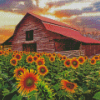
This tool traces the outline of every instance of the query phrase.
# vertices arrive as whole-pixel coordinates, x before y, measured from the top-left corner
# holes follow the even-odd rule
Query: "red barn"
[[[100,41],[95,40],[91,38],[82,36],[79,32],[79,31],[73,28],[72,28],[66,24],[60,22],[44,17],[31,13],[27,13],[24,17],[19,23],[16,27],[16,28],[12,37],[11,37],[6,41],[2,44],[4,45],[8,45],[6,44],[12,45],[12,50],[25,51],[42,52],[50,52],[50,53],[54,52],[63,54],[70,57],[75,56],[85,55],[89,57],[89,56],[94,55],[98,53],[100,53]]]

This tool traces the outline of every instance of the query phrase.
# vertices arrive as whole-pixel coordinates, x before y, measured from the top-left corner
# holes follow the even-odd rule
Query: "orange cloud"
[[[0,43],[2,43],[8,39],[8,38],[12,36],[14,32],[15,26],[12,26],[8,25],[10,26],[5,26],[0,28]]]

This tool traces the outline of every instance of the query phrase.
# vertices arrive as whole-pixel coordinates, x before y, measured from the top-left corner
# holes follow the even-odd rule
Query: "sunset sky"
[[[86,30],[86,32],[92,32],[96,30],[99,32],[100,32],[100,0],[0,0],[0,43],[2,43],[10,37],[12,36],[14,31],[15,27],[24,16],[27,12],[33,12],[39,15],[47,17],[55,20],[60,21],[69,25],[77,29],[82,30],[84,26]]]

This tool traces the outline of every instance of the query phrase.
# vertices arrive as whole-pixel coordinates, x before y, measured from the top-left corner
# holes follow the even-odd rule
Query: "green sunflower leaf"
[[[15,94],[12,98],[11,100],[19,100],[17,98],[17,94]]]
[[[29,93],[28,92],[28,96],[31,96],[35,94],[37,92],[34,90],[32,91]]]
[[[61,85],[57,84],[53,86],[53,89],[57,91],[57,89],[58,91],[60,86]]]
[[[30,97],[29,100],[37,100],[36,95],[35,97],[34,95]]]
[[[92,97],[95,98],[93,99],[100,100],[100,92],[99,92],[95,93],[96,94]]]

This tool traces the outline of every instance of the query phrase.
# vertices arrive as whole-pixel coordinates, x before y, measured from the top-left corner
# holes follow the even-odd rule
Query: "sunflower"
[[[45,64],[45,60],[44,62],[43,58],[38,58],[36,62],[36,63],[38,66],[43,65]]]
[[[15,54],[12,54],[12,57],[15,57]]]
[[[17,49],[16,51],[15,49],[14,53],[18,53]]]
[[[26,60],[28,63],[32,63],[33,62],[33,58],[32,55],[28,55],[30,56],[27,56]]]
[[[51,54],[55,57],[56,55],[56,53]]]
[[[18,53],[22,56],[23,55],[23,51],[21,51]]]
[[[39,52],[38,54],[35,55],[39,58],[40,56]]]
[[[17,53],[15,56],[15,57],[17,60],[21,60],[21,58],[22,58],[20,54]]]
[[[24,54],[26,54],[26,51],[23,51]]]
[[[86,61],[88,58],[87,56],[84,57]]]
[[[49,58],[50,57],[53,55],[50,53],[47,54]]]
[[[80,56],[78,59],[79,63],[82,64],[85,62],[85,61],[84,57]]]
[[[65,56],[66,55],[62,56],[62,60],[66,60],[68,58]]]
[[[0,55],[4,54],[3,53],[2,49],[1,51],[0,49]]]
[[[43,53],[40,53],[40,56],[43,56]]]
[[[23,54],[23,51],[18,52],[21,54]]]
[[[55,57],[52,56],[48,59],[52,62],[54,62],[55,61]]]
[[[91,66],[92,65],[96,64],[96,61],[93,57],[90,62]]]
[[[93,57],[95,60],[99,60],[99,56],[95,56]]]
[[[62,59],[63,61],[63,57],[62,56],[59,57],[61,61]]]
[[[30,52],[26,51],[28,52],[25,52],[26,55],[30,54]]]
[[[8,51],[11,52],[12,52],[11,48],[9,48]]]
[[[37,56],[33,56],[33,61],[35,61],[36,62],[38,58]]]
[[[40,65],[42,66],[38,66],[37,69],[39,74],[45,76],[48,72],[48,70],[46,66],[44,65]]]
[[[70,59],[66,59],[64,62],[64,64],[66,67],[70,67],[71,65],[71,60]]]
[[[17,59],[15,58],[13,58],[10,60],[10,64],[14,66],[18,65],[17,64]]]
[[[75,56],[71,61],[72,68],[76,69],[77,67],[78,69],[79,63],[79,62],[76,58]]]
[[[67,80],[61,80],[61,83],[62,87],[61,88],[66,90],[64,91],[72,92],[70,93],[75,93],[75,89],[78,87],[76,83],[72,83]]]
[[[59,52],[57,55],[60,59],[60,56],[62,56]]]
[[[17,92],[22,93],[22,95],[26,95],[30,92],[34,90],[38,90],[36,88],[38,87],[36,85],[39,80],[39,78],[38,74],[35,74],[34,70],[30,69],[30,73],[29,70],[27,70],[22,74],[20,78],[17,78],[18,82],[19,80],[17,87],[18,89],[19,87],[19,91]]]
[[[20,78],[21,75],[25,72],[25,68],[20,66],[19,68],[15,68],[14,73],[14,77],[19,78]]]

